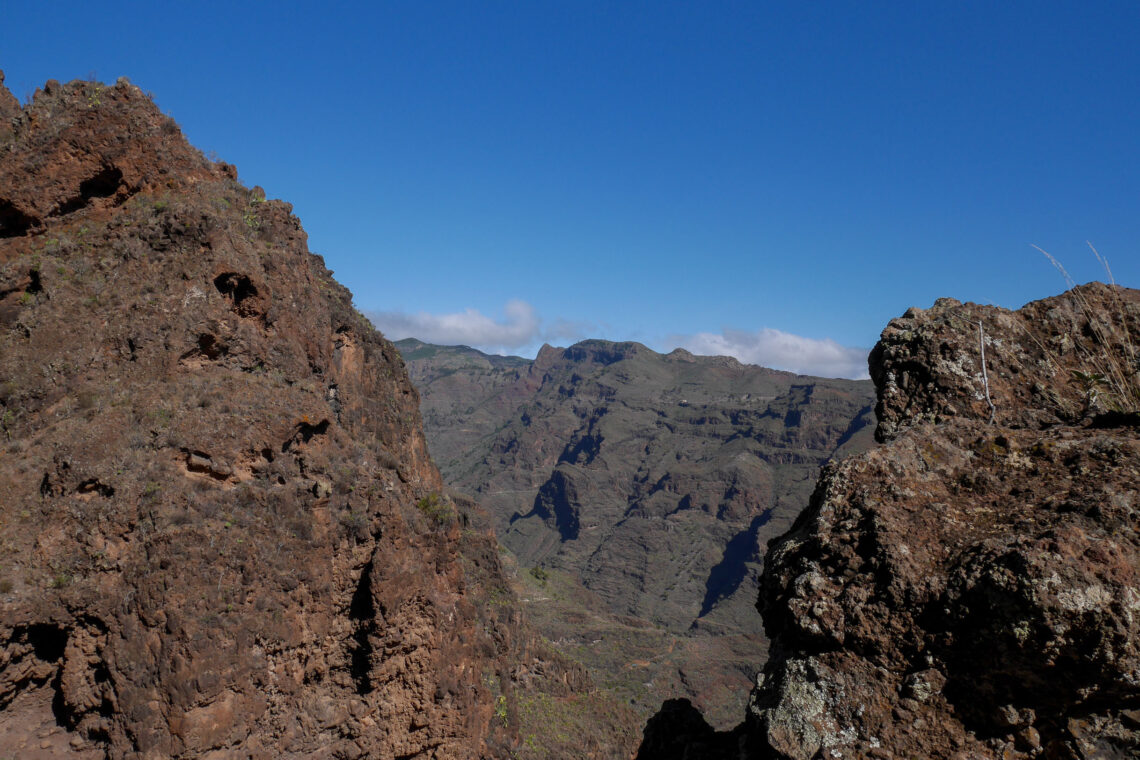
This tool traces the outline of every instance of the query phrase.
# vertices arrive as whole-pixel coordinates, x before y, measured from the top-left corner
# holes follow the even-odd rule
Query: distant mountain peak
[[[692,673],[697,664],[681,650],[636,677],[655,682],[653,696],[681,688],[721,721],[736,714],[727,684],[737,684],[742,695],[750,683],[748,654],[764,647],[752,589],[767,540],[788,525],[807,503],[815,474],[825,461],[871,445],[873,396],[870,382],[818,379],[744,365],[729,357],[697,357],[682,350],[663,355],[637,343],[593,339],[562,348],[543,346],[534,362],[509,365],[490,355],[470,361],[456,348],[415,349],[404,357],[419,392],[430,448],[450,484],[476,495],[490,509],[502,540],[524,566],[558,569],[575,587],[568,597],[590,601],[592,612],[616,626],[634,624],[693,641],[694,650],[712,646],[725,657],[685,683],[680,672]],[[560,625],[558,616],[540,612],[549,623],[543,631],[552,638],[570,641],[585,633],[579,627]],[[582,607],[559,607],[567,620],[581,619]],[[636,650],[620,643],[615,656],[638,659]],[[643,697],[642,709],[658,706]]]

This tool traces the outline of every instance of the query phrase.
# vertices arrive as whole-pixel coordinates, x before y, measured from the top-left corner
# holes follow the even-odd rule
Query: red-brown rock
[[[207,161],[136,87],[50,83],[21,111],[0,87],[0,121],[15,128],[0,137],[0,589],[0,747],[17,756],[144,758],[410,757],[463,758],[507,756],[522,745],[519,701],[533,688],[555,698],[585,689],[585,678],[526,632],[509,596],[490,534],[465,524],[470,511],[448,500],[424,444],[416,396],[397,352],[353,309],[350,295],[312,253],[290,206],[239,185],[232,167]],[[581,757],[612,754],[603,730],[578,741]]]

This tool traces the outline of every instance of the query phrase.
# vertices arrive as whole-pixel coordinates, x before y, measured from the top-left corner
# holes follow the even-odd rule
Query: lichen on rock
[[[758,604],[773,648],[752,697],[746,722],[723,741],[766,758],[908,757],[954,758],[1127,757],[1140,755],[1140,630],[1140,503],[1140,447],[1135,346],[1140,339],[1140,292],[1094,283],[1013,311],[943,299],[928,310],[913,309],[889,324],[869,360],[877,389],[880,447],[825,468],[810,504],[788,533],[773,542],[766,557]],[[981,341],[986,347],[986,373],[982,372]]]

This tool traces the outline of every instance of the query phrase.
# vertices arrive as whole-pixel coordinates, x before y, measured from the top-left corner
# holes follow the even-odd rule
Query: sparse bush
[[[354,490],[355,471],[351,467],[343,466],[337,469],[333,482],[333,488],[336,493],[342,495],[351,494]]]
[[[1040,247],[1035,246],[1054,266],[1065,280],[1079,312],[1088,323],[1084,335],[1074,332],[1070,337],[1085,366],[1071,371],[1072,379],[1080,385],[1087,415],[1098,408],[1126,414],[1140,413],[1140,359],[1130,333],[1128,315],[1108,263],[1090,243],[1089,246],[1097,260],[1104,267],[1113,296],[1111,310],[1091,304],[1059,261]]]
[[[141,493],[142,500],[147,503],[153,503],[158,501],[160,497],[161,489],[160,485],[157,482],[151,481],[146,483]]]
[[[260,494],[254,485],[249,482],[241,482],[233,492],[233,499],[238,506],[247,510],[253,509],[258,507],[260,503]]]
[[[454,512],[449,502],[447,501],[436,492],[432,492],[417,502],[417,508],[426,516],[435,523],[442,526],[450,522],[454,516]]]
[[[193,508],[201,514],[203,518],[212,518],[216,517],[219,511],[220,507],[216,501],[208,496],[199,496],[191,494],[193,499],[192,504]],[[202,491],[207,491],[212,490],[212,486],[206,481],[201,481],[205,487]]]
[[[173,526],[184,526],[190,524],[193,520],[193,516],[188,509],[182,508],[177,508],[169,516],[169,524]]]
[[[16,424],[17,413],[10,409],[5,409],[3,413],[0,413],[0,426],[3,430],[7,439],[11,441],[11,433]]]
[[[339,521],[347,537],[353,539],[358,543],[364,542],[369,537],[369,521],[366,515],[357,511],[347,511],[340,514]]]
[[[300,515],[292,519],[287,522],[287,529],[294,534],[295,537],[301,540],[310,541],[313,536],[312,523],[306,516]]]

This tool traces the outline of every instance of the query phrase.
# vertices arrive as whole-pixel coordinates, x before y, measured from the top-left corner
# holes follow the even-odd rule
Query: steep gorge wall
[[[743,364],[729,357],[698,357],[681,350],[662,355],[636,343],[587,340],[566,348],[544,347],[534,360],[484,355],[470,348],[434,346],[410,339],[398,342],[420,393],[429,443],[449,484],[475,494],[494,516],[500,539],[522,566],[523,597],[539,629],[587,664],[597,677],[648,716],[668,694],[690,695],[716,723],[735,724],[766,643],[753,604],[764,543],[788,528],[807,502],[822,463],[873,444],[872,388],[870,382],[809,377]]]
[[[456,506],[437,498],[443,487],[423,440],[417,397],[397,351],[353,309],[350,296],[313,253],[290,206],[240,185],[234,167],[206,160],[137,88],[122,80],[117,85],[49,82],[25,108],[0,86],[0,564],[0,746],[23,757],[504,757],[520,745],[519,695],[532,686],[554,697],[584,693],[588,680],[526,631],[506,589],[491,535],[470,530]],[[601,730],[575,741],[581,757],[613,755]]]
[[[717,582],[716,568],[728,561],[732,577],[748,574],[758,558],[757,534],[772,535],[787,527],[807,500],[819,466],[829,458],[870,445],[872,396],[867,382],[814,378],[745,365],[727,357],[697,357],[680,350],[663,356],[639,344],[589,340],[567,348],[544,347],[534,361],[481,355],[463,347],[435,347],[404,341],[411,372],[421,390],[429,440],[451,484],[477,495],[490,508],[502,541],[527,566],[540,565],[571,570],[616,613],[639,616],[680,632],[711,612],[724,624],[741,625],[737,606],[745,610],[745,627],[753,628],[750,599],[737,605],[735,584]],[[747,542],[739,562],[724,558],[726,545]]]

